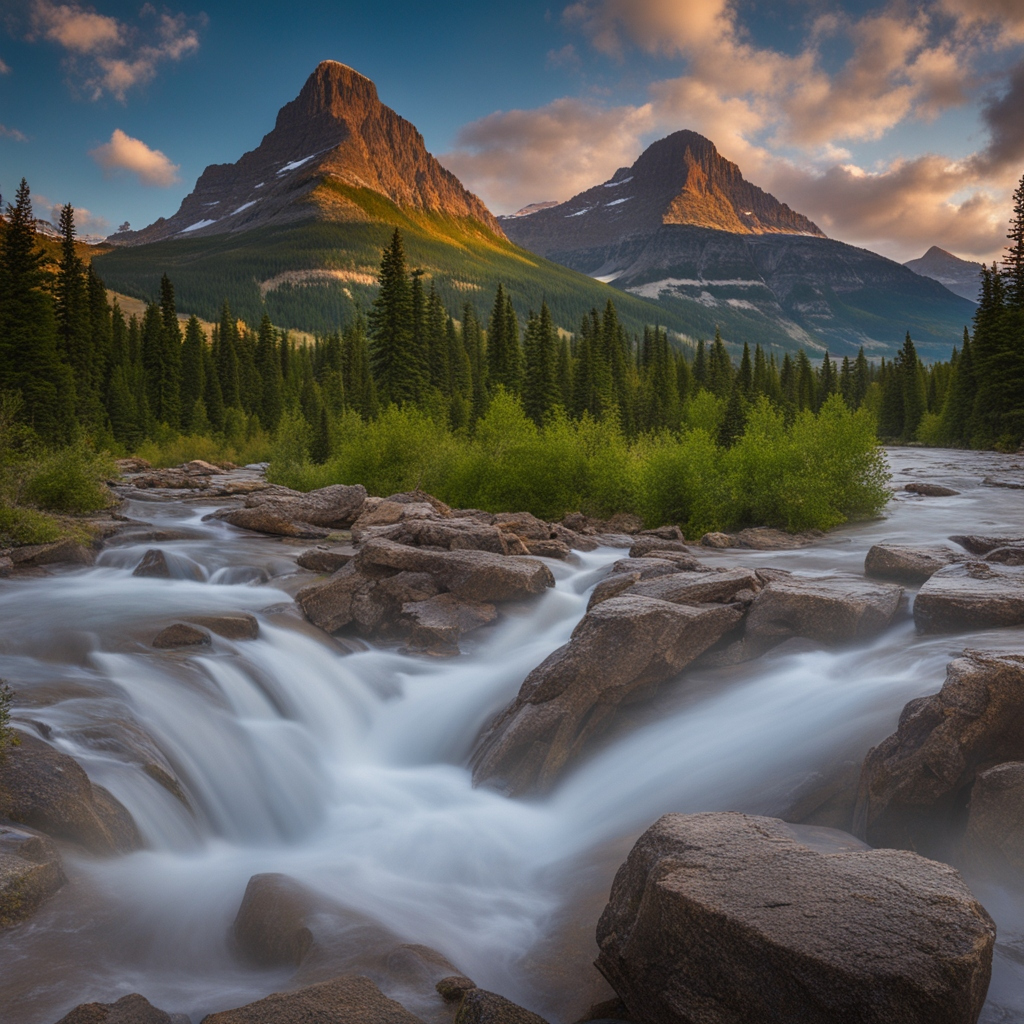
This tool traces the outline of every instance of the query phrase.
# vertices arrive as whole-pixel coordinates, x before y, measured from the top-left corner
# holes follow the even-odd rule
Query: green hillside
[[[375,279],[382,251],[397,226],[402,232],[410,266],[431,278],[448,309],[456,315],[468,298],[482,311],[489,309],[498,283],[505,285],[521,318],[546,300],[557,325],[575,331],[584,313],[613,299],[623,323],[633,332],[654,323],[687,333],[688,320],[650,301],[632,296],[513,245],[476,221],[401,209],[376,192],[325,181],[311,197],[323,215],[347,219],[319,219],[231,234],[171,240],[117,249],[95,259],[96,269],[110,289],[147,300],[158,297],[160,278],[165,272],[174,282],[180,309],[215,320],[226,297],[237,315],[254,324],[267,312],[275,324],[305,331],[327,331],[351,322],[358,308],[367,309],[376,291]]]

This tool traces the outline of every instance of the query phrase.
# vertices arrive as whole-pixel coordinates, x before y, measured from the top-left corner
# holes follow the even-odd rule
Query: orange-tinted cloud
[[[178,182],[179,165],[174,165],[165,154],[158,150],[152,149],[139,139],[133,138],[117,128],[108,142],[90,151],[90,155],[106,173],[126,172],[134,174],[142,185],[168,187]]]

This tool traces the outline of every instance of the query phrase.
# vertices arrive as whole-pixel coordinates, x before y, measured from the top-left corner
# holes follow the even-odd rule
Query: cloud
[[[0,137],[9,138],[18,142],[28,142],[27,136],[20,131],[2,124],[0,124]]]
[[[12,70],[8,64],[0,58],[0,75],[7,75],[12,73]]]
[[[1001,97],[990,97],[982,109],[982,118],[989,130],[990,138],[989,144],[979,156],[978,161],[982,169],[994,174],[1007,171],[1019,173],[1024,161],[1024,59],[1013,70],[1009,77],[1008,87]]]
[[[651,106],[604,108],[579,99],[560,99],[540,109],[498,112],[465,126],[457,136],[456,149],[440,157],[442,163],[481,194],[486,202],[502,212],[510,212],[536,200],[562,200],[610,176],[619,167],[630,164],[639,152],[641,137],[653,127]]]
[[[106,218],[94,214],[84,207],[74,207],[76,234],[80,236],[91,235],[107,235],[110,231],[110,225]],[[63,204],[54,202],[37,192],[33,197],[33,204],[38,216],[46,217],[55,227],[59,225],[61,212]]]
[[[939,7],[943,12],[956,18],[960,25],[969,28],[993,29],[996,33],[997,38],[1003,45],[1024,41],[1024,8],[1018,0],[939,0]]]
[[[106,93],[123,102],[129,90],[153,80],[161,63],[179,61],[199,49],[199,35],[184,14],[158,13],[149,3],[142,7],[140,14],[144,24],[132,26],[74,2],[67,4],[56,3],[51,0],[31,0],[29,40],[44,39],[66,50],[65,67],[73,81],[78,83],[92,100],[98,100]]]
[[[141,184],[149,186],[168,187],[178,182],[179,165],[174,165],[163,152],[149,148],[145,143],[126,134],[121,129],[116,129],[108,142],[90,151],[90,155],[107,174],[123,171],[135,174]]]

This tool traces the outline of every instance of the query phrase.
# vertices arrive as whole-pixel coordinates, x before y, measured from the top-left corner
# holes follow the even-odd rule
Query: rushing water
[[[211,509],[190,503],[136,502],[129,514],[191,537],[165,544],[175,579],[153,580],[130,575],[148,544],[110,546],[95,567],[0,583],[0,672],[19,694],[15,719],[29,732],[49,725],[53,741],[129,807],[147,842],[144,852],[103,860],[64,850],[70,883],[28,922],[0,934],[0,1006],[9,1024],[50,1024],[78,1002],[141,992],[157,1006],[192,1017],[253,1000],[288,983],[289,972],[244,968],[232,954],[227,932],[252,874],[283,871],[409,941],[434,946],[474,980],[557,1021],[574,1021],[590,1003],[611,994],[592,967],[594,929],[615,869],[639,833],[664,812],[730,809],[781,814],[809,777],[862,755],[893,728],[906,700],[939,689],[948,660],[965,647],[1024,650],[1024,629],[919,638],[906,605],[889,631],[864,647],[832,651],[786,648],[743,666],[685,673],[647,704],[624,715],[606,742],[546,799],[511,801],[487,789],[473,790],[465,763],[479,730],[516,692],[527,672],[568,638],[604,568],[624,552],[608,548],[551,565],[558,585],[535,603],[506,609],[499,625],[470,637],[460,658],[436,662],[375,648],[350,655],[301,620],[289,598],[311,575],[295,568],[293,542],[251,535],[200,517]],[[897,495],[883,519],[838,530],[814,547],[785,552],[708,552],[709,563],[779,566],[797,573],[861,572],[869,545],[882,541],[941,542],[954,533],[1014,533],[1024,528],[1024,492],[980,485],[984,475],[1023,480],[1021,457],[896,449],[889,452],[896,485],[920,477],[962,490],[949,499]],[[986,1021],[1024,1021],[1024,897],[974,882],[1001,930]],[[178,616],[248,611],[260,618],[260,639],[234,643],[218,638],[201,653],[157,651],[148,646],[155,632]],[[181,781],[189,808],[138,766],[155,760]]]

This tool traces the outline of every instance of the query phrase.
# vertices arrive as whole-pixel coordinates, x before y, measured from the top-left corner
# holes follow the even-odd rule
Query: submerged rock
[[[0,823],[0,929],[14,924],[32,915],[42,902],[62,887],[66,881],[59,854],[55,846],[47,837],[32,829]]]
[[[1024,566],[1024,545],[1008,545],[999,547],[992,550],[985,556],[985,561],[1003,564],[1013,566]]]
[[[142,558],[133,571],[132,575],[137,577],[170,578],[171,574],[164,551],[157,549],[151,549],[146,551]]]
[[[230,932],[237,949],[247,961],[259,967],[298,966],[313,945],[313,935],[306,921],[323,902],[312,890],[284,874],[268,873],[254,875],[250,878]]]
[[[203,627],[226,639],[233,640],[257,639],[259,635],[259,622],[251,613],[237,612],[232,614],[191,617],[187,620],[192,624]]]
[[[513,702],[491,723],[472,756],[474,784],[493,783],[513,795],[550,788],[569,762],[607,727],[619,704],[641,696],[677,673],[715,643],[742,619],[742,612],[728,606],[707,605],[692,607],[641,596],[621,596],[605,601],[586,614],[574,630],[570,640],[530,673]]]
[[[960,492],[944,486],[923,482],[914,482],[904,485],[904,491],[922,496],[934,497],[953,496],[959,495]]]
[[[949,663],[945,682],[939,693],[913,700],[904,707],[896,732],[868,752],[862,767],[855,820],[855,832],[873,846],[887,846],[948,855],[949,836],[962,829],[965,809],[978,774],[1003,762],[1024,760],[1024,657],[969,652]]]
[[[924,632],[954,632],[1024,624],[1024,569],[978,561],[971,561],[952,565],[938,571],[923,585],[914,602],[914,619],[918,629]]]
[[[398,1003],[386,997],[368,977],[344,975],[333,979],[293,991],[277,993],[241,1007],[205,1016],[200,1024],[423,1024],[420,1020]]]
[[[923,583],[940,569],[959,561],[963,558],[951,549],[943,546],[918,546],[891,544],[879,544],[871,547],[865,559],[865,574],[873,577],[893,580],[912,585]]]
[[[91,783],[85,772],[75,759],[29,734],[19,732],[20,745],[9,750],[0,765],[0,817],[29,826],[54,838],[70,840],[97,854],[111,854],[129,852],[140,848],[142,844],[136,825],[127,809],[103,787]]]
[[[964,859],[968,865],[1003,877],[1024,874],[1024,761],[1015,761],[998,765],[978,774],[971,790],[968,818],[964,842]]]
[[[732,813],[666,814],[641,836],[615,877],[609,902],[597,927],[598,966],[629,1009],[631,1019],[649,1024],[940,1024],[974,1024],[985,1001],[996,927],[953,868],[904,851],[866,849],[842,832],[788,825],[775,819]]]
[[[140,994],[135,993],[121,997],[115,1003],[104,1004],[96,1002],[81,1004],[64,1016],[57,1024],[180,1024],[186,1024],[187,1017],[177,1015],[173,1016],[155,1007]]]
[[[152,642],[153,647],[159,649],[171,649],[192,646],[207,646],[211,644],[210,634],[204,630],[185,623],[176,623],[166,627],[158,633]]]

